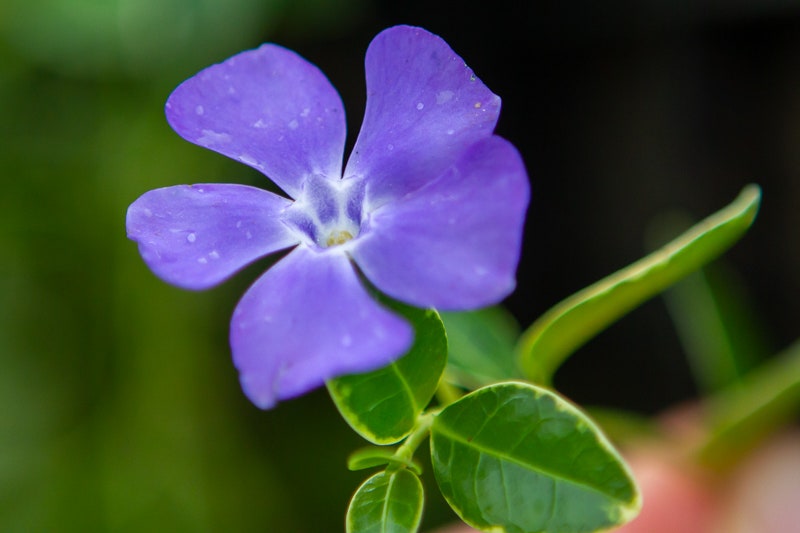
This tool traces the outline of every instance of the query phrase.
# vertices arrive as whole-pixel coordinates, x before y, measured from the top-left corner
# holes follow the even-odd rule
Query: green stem
[[[387,467],[387,471],[394,471],[404,467],[405,464],[410,463],[416,450],[428,435],[436,413],[436,411],[429,411],[420,415],[417,421],[416,427],[399,448],[398,448],[393,456],[394,461]]]
[[[462,391],[457,387],[443,379],[438,386],[436,393],[436,397],[442,408],[460,399],[463,395]]]

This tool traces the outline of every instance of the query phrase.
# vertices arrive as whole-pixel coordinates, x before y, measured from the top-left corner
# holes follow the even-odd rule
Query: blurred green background
[[[342,530],[347,499],[364,476],[345,470],[345,455],[363,444],[338,417],[323,390],[261,413],[242,396],[227,348],[227,322],[238,297],[261,269],[253,267],[217,289],[193,294],[167,286],[149,273],[123,230],[126,207],[146,190],[173,184],[224,181],[263,184],[263,178],[250,169],[182,141],[165,123],[162,106],[171,89],[201,68],[269,40],[296,50],[323,69],[343,95],[354,139],[364,106],[362,59],[368,42],[379,30],[397,23],[419,24],[443,36],[505,102],[498,131],[519,146],[531,172],[533,194],[518,292],[507,302],[524,326],[561,298],[642,255],[645,223],[668,208],[683,207],[698,219],[728,203],[747,182],[759,182],[765,191],[762,212],[752,233],[728,255],[761,322],[770,349],[778,350],[797,337],[800,247],[800,4],[788,1],[686,2],[458,2],[335,0],[0,0],[0,421],[0,531],[269,531],[310,532]],[[559,376],[559,387],[578,402],[623,406],[649,414],[696,393],[662,302],[652,302],[581,350]],[[440,500],[432,499],[425,513],[426,528],[453,519]]]

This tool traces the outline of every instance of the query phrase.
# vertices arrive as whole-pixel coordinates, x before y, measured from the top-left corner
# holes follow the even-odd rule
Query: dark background
[[[527,164],[533,192],[517,291],[506,303],[524,327],[560,299],[642,256],[650,221],[677,208],[698,220],[730,202],[747,183],[763,187],[762,209],[752,231],[724,257],[759,324],[766,356],[797,338],[800,249],[800,2],[770,0],[725,2],[452,2],[117,0],[103,4],[78,0],[6,1],[0,7],[0,355],[0,531],[334,531],[342,529],[346,501],[365,473],[347,473],[344,458],[362,443],[339,418],[323,390],[262,413],[244,399],[228,356],[227,322],[238,297],[259,271],[258,266],[207,293],[186,293],[155,280],[124,233],[124,209],[145,190],[178,183],[219,181],[264,183],[261,177],[243,166],[186,143],[169,130],[163,118],[163,101],[178,83],[209,64],[268,40],[295,50],[322,68],[343,96],[348,113],[352,145],[364,106],[363,55],[371,38],[388,25],[416,24],[442,36],[504,102],[498,132],[518,146]],[[656,298],[581,348],[557,376],[558,389],[581,404],[615,406],[650,415],[698,394],[664,303]],[[426,528],[453,518],[435,497],[426,508]]]

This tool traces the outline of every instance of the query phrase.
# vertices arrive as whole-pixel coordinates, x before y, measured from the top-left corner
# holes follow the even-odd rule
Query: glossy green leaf
[[[385,302],[394,310],[403,316],[413,325],[415,332],[414,344],[407,354],[388,366],[369,373],[345,376],[329,381],[327,385],[334,402],[342,415],[351,427],[363,437],[373,443],[382,445],[396,443],[408,435],[414,427],[418,416],[431,400],[437,388],[446,364],[447,342],[442,321],[435,311],[415,308],[395,302]]]
[[[529,380],[547,385],[559,365],[577,349],[598,333],[631,310],[705,264],[716,258],[740,238],[752,224],[757,212],[761,197],[759,186],[752,185],[745,188],[733,203],[697,224],[665,246],[625,268],[576,293],[549,310],[523,334],[518,348],[522,369]]]
[[[630,472],[607,439],[593,423],[574,406],[551,391],[524,383],[510,382],[497,384],[477,390],[445,408],[436,416],[431,429],[431,448],[433,467],[440,488],[447,501],[465,522],[484,531],[517,533],[550,531],[567,532],[588,532],[619,525],[633,518],[640,508],[641,499]]]
[[[357,450],[350,454],[347,461],[348,469],[352,471],[356,471],[391,464],[400,467],[408,468],[420,476],[422,472],[422,468],[416,460],[403,458],[396,455],[396,450],[391,448],[371,446]]]
[[[418,531],[424,502],[423,487],[418,477],[411,471],[402,469],[392,472],[380,472],[371,477],[358,488],[351,501],[346,515],[346,532],[351,533],[408,533]]]
[[[476,311],[456,313],[440,313],[447,332],[448,346],[448,358],[445,379],[452,383],[471,390],[495,382],[521,378],[521,372],[516,363],[515,347],[520,331],[515,318],[503,307],[492,307]]]

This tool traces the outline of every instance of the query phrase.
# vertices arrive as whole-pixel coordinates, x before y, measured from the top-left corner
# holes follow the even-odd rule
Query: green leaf
[[[767,353],[766,344],[759,330],[760,322],[747,304],[741,280],[720,262],[691,274],[663,294],[695,379],[702,391],[710,393],[737,381],[755,366],[755,361],[762,359]]]
[[[567,532],[587,532],[619,525],[633,518],[641,506],[641,499],[630,472],[607,439],[595,425],[574,406],[551,391],[524,383],[510,382],[497,384],[477,390],[445,408],[436,416],[431,429],[431,448],[433,467],[440,488],[447,501],[465,522],[484,531],[517,533],[550,531]]]
[[[449,382],[471,390],[495,382],[521,378],[521,373],[516,363],[515,346],[520,333],[518,324],[512,315],[503,307],[492,307],[476,311],[456,313],[440,313],[447,332],[448,346],[448,359],[445,377]]]
[[[729,386],[705,401],[705,410],[708,414],[709,433],[706,439],[698,448],[698,457],[703,464],[718,470],[723,470],[737,463],[740,458],[781,427],[792,421],[800,411],[800,340],[796,342],[781,354],[743,377],[741,381]]]
[[[408,353],[394,363],[375,371],[363,374],[345,376],[331,380],[327,384],[331,396],[339,411],[351,427],[364,438],[375,444],[384,445],[399,442],[413,430],[418,416],[428,404],[435,393],[446,363],[447,341],[443,325],[436,311],[419,309],[396,302],[385,302],[388,306],[403,316],[413,325],[415,332],[414,344]]]
[[[759,206],[761,194],[757,185],[747,186],[733,203],[697,224],[665,246],[640,260],[567,298],[544,314],[522,335],[518,348],[522,369],[529,380],[548,385],[556,369],[566,358],[598,333],[631,310],[705,264],[716,258],[738,240],[752,224]]]
[[[346,532],[351,533],[398,533],[417,532],[420,523],[424,500],[422,484],[416,474],[404,469],[391,472],[380,472],[371,477],[358,488],[351,501],[346,515]]]
[[[403,467],[408,468],[420,476],[422,472],[422,468],[416,460],[397,456],[394,449],[383,447],[367,447],[355,451],[349,455],[347,462],[349,470],[356,471],[391,464],[395,467]]]

